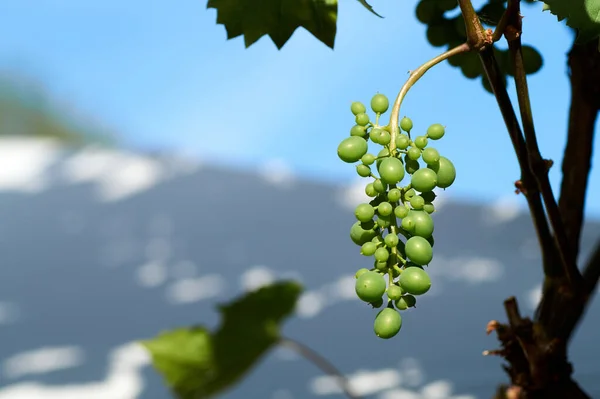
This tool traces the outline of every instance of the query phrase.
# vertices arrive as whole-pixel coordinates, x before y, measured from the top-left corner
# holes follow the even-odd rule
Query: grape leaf
[[[219,305],[218,309],[221,314],[221,323],[215,331],[211,332],[200,326],[177,329],[163,333],[152,339],[141,342],[151,354],[154,366],[161,374],[178,398],[183,399],[197,399],[213,397],[231,387],[241,379],[280,338],[279,329],[281,324],[293,311],[302,289],[298,284],[291,282],[278,282],[247,294],[227,304]]]
[[[208,0],[207,8],[213,8],[217,10],[217,23],[224,25],[227,33],[227,40],[243,35],[246,49],[267,34],[280,50],[290,38],[297,28],[302,27],[311,33],[319,40],[333,49],[336,34],[337,12],[338,5],[336,0],[296,0],[292,1],[282,0]]]
[[[557,16],[559,21],[566,19],[568,26],[577,29],[578,33],[577,38],[577,43],[584,43],[597,38],[600,34],[600,0],[544,0],[545,4],[544,11],[549,9],[551,13]]]
[[[361,5],[362,5],[368,10],[375,15],[381,18],[383,18],[384,17],[374,11],[373,7],[365,0],[358,0]]]

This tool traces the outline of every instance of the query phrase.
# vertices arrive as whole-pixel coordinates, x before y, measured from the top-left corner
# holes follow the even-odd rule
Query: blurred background
[[[368,102],[378,91],[393,99],[410,70],[441,52],[427,43],[424,26],[414,18],[415,1],[372,3],[385,19],[376,18],[355,1],[340,3],[336,43],[333,51],[300,29],[280,52],[267,37],[245,50],[242,38],[226,41],[226,33],[204,1],[3,0],[0,8],[0,343],[0,399],[165,398],[170,396],[135,340],[152,337],[161,330],[198,323],[213,327],[218,321],[214,305],[279,278],[294,278],[306,286],[295,316],[285,325],[284,333],[313,347],[349,376],[359,394],[380,399],[490,398],[498,384],[506,381],[498,359],[480,355],[498,344],[484,333],[488,320],[503,319],[502,299],[515,294],[525,314],[531,314],[539,299],[541,275],[539,252],[523,198],[514,194],[514,182],[519,176],[516,159],[495,102],[477,80],[469,80],[445,62],[427,73],[411,90],[401,110],[423,132],[432,122],[447,125],[447,134],[436,147],[454,162],[458,175],[455,185],[439,194],[434,259],[430,268],[434,287],[405,316],[401,333],[392,341],[381,341],[372,334],[374,312],[355,299],[353,274],[367,263],[348,236],[354,206],[364,200],[363,185],[352,166],[340,161],[335,150],[355,122],[349,108],[352,101]],[[537,4],[523,7],[525,30],[522,41],[538,48],[545,64],[529,81],[542,154],[556,162],[549,175],[557,193],[570,93],[566,71],[566,54],[573,39],[572,32]],[[342,396],[333,382],[292,352],[280,349],[270,352],[240,385],[222,395],[226,398],[286,399]],[[592,397],[600,397],[597,336],[600,320],[596,299],[575,337],[571,353],[576,378]],[[582,260],[600,234],[600,172],[592,169],[587,203]]]

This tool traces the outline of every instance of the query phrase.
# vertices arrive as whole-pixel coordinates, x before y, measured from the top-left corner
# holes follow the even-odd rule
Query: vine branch
[[[339,370],[324,357],[301,342],[283,336],[279,341],[280,345],[285,346],[293,350],[300,355],[313,364],[325,373],[333,377],[337,380],[340,387],[346,396],[350,399],[359,399],[361,398],[353,393],[348,380]]]

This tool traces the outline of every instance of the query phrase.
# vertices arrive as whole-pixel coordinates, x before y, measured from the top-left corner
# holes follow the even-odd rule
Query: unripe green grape
[[[360,164],[356,166],[356,168],[357,174],[362,177],[369,177],[371,174],[371,170],[369,166],[362,164]]]
[[[386,228],[390,226],[391,222],[390,216],[386,216],[380,215],[377,220],[376,222],[377,224],[378,225],[383,228]]]
[[[399,134],[396,138],[395,144],[396,142],[396,147],[401,150],[405,150],[409,146],[410,142],[410,140],[407,136],[403,134]]]
[[[440,158],[440,154],[439,153],[435,148],[429,147],[430,148],[425,148],[422,153],[422,158],[425,163],[429,165],[433,165],[437,163],[438,162]]]
[[[400,122],[400,127],[403,131],[410,132],[413,127],[413,123],[411,119],[405,116],[405,117],[402,118]]]
[[[390,202],[396,202],[400,200],[401,196],[401,192],[398,188],[394,188],[388,191],[387,197]]]
[[[384,95],[379,93],[374,96],[373,97],[371,101],[371,107],[374,112],[379,113],[384,113],[388,110],[389,106],[389,102],[388,98]]]
[[[403,291],[400,286],[393,284],[388,287],[387,291],[387,295],[390,300],[394,301],[402,297]]]
[[[374,253],[374,256],[377,261],[382,262],[387,261],[389,257],[389,253],[387,248],[381,247],[379,249],[378,247]]]
[[[380,308],[383,304],[383,298],[379,298],[379,299],[375,301],[370,303],[370,305],[374,308]]]
[[[410,199],[410,203],[413,209],[422,209],[425,203],[424,198],[418,195],[416,196],[415,196]]]
[[[375,155],[368,153],[364,155],[361,157],[361,161],[366,165],[370,165],[374,163],[376,158]]]
[[[405,206],[401,204],[394,209],[394,213],[397,218],[402,219],[406,217],[408,215],[409,211]]]
[[[429,214],[435,212],[435,208],[433,204],[429,203],[428,203],[424,205],[423,210]]]
[[[405,168],[406,172],[410,174],[414,174],[416,171],[420,169],[420,165],[418,161],[409,159],[407,158],[405,161]]]
[[[380,179],[376,179],[373,183],[373,186],[375,190],[379,193],[384,193],[386,190],[386,186]]]
[[[353,136],[357,136],[362,138],[366,138],[367,136],[367,134],[365,126],[355,125],[351,128],[350,133],[350,135]]]
[[[362,156],[366,154],[368,147],[366,140],[360,137],[356,136],[350,136],[342,141],[339,145],[337,151],[339,158],[343,161],[347,163],[353,163],[359,160]]]
[[[390,133],[384,130],[383,130],[380,135],[378,144],[386,146],[391,143],[391,137]]]
[[[433,233],[434,229],[434,223],[432,218],[427,212],[418,210],[412,210],[408,212],[408,216],[413,221],[414,225],[412,233],[416,236],[426,238],[430,237]]]
[[[421,195],[425,201],[425,203],[429,203],[433,202],[436,197],[436,195],[433,191],[430,191],[426,192],[422,192]]]
[[[361,246],[365,243],[372,240],[377,234],[376,230],[370,229],[364,229],[359,221],[356,221],[352,226],[350,230],[350,237],[355,244]]]
[[[402,319],[400,315],[396,310],[389,308],[383,308],[377,315],[375,319],[374,326],[374,331],[376,335],[380,338],[387,339],[394,337],[400,330],[402,325]]]
[[[403,218],[401,223],[401,227],[408,232],[412,232],[414,230],[415,224],[413,220],[410,216],[407,216]]]
[[[431,285],[431,281],[427,273],[422,268],[414,267],[405,268],[400,276],[399,281],[400,285],[404,291],[410,294],[415,295],[422,295],[426,293],[430,289]]]
[[[366,126],[369,122],[370,121],[369,116],[365,113],[360,113],[356,115],[355,120],[355,121],[357,125]]]
[[[397,235],[392,233],[389,233],[384,239],[385,245],[388,247],[392,248],[397,246],[399,242],[399,239]]]
[[[378,144],[383,144],[379,141],[381,141],[383,130],[379,128],[374,128],[370,131],[369,135],[370,139],[375,143]]]
[[[365,203],[360,203],[355,209],[355,216],[359,221],[364,222],[370,221],[374,217],[375,211],[372,205]]]
[[[370,270],[366,268],[362,268],[358,270],[355,274],[355,278],[357,279],[363,274],[369,271]]]
[[[369,220],[365,222],[360,222],[361,227],[366,230],[373,229],[375,228],[375,224],[374,220]]]
[[[411,188],[404,193],[404,197],[405,201],[409,201],[410,199],[416,195],[416,191],[412,188]]]
[[[376,260],[374,264],[377,270],[385,272],[388,268],[387,261],[378,261]]]
[[[386,281],[379,273],[372,271],[368,271],[357,278],[355,285],[355,290],[358,297],[362,300],[369,303],[374,302],[381,298],[385,292],[386,288]]]
[[[374,183],[370,183],[366,185],[365,190],[365,194],[370,197],[375,197],[379,194],[378,193],[374,187]]]
[[[393,209],[392,205],[388,202],[381,202],[378,206],[377,211],[378,215],[384,216],[388,216],[392,214],[393,210]]]
[[[433,255],[432,248],[430,244],[425,238],[418,236],[412,236],[405,244],[405,251],[408,258],[412,261],[418,265],[425,265],[429,264],[432,259]],[[402,220],[411,219],[414,224],[414,220],[410,216]]]
[[[414,141],[416,147],[422,150],[423,149],[427,146],[428,140],[426,136],[418,136]]]
[[[438,183],[438,177],[435,171],[431,169],[427,168],[417,170],[412,176],[411,179],[411,184],[414,189],[418,191],[423,192],[430,191],[434,189]]]
[[[387,148],[384,148],[378,153],[377,158],[376,162],[377,167],[378,169],[380,165],[385,158],[390,156],[390,152],[389,151]]]
[[[441,139],[444,135],[445,134],[445,130],[444,126],[438,123],[429,126],[427,130],[427,137],[433,140],[437,140]]]
[[[452,162],[448,159],[440,155],[440,158],[437,164],[428,168],[434,171],[437,176],[437,180],[436,185],[441,188],[446,188],[452,185],[456,177],[456,171],[454,166]]]
[[[364,104],[360,102],[353,102],[351,105],[351,112],[355,115],[361,114],[362,113],[366,113],[366,108]]]
[[[373,237],[371,241],[376,244],[379,245],[383,245],[384,241],[381,235],[379,234],[374,237]]]
[[[366,256],[370,256],[374,255],[374,254],[377,249],[377,244],[376,244],[372,242],[367,242],[361,246],[361,254]]]
[[[416,303],[416,299],[414,296],[410,295],[403,295],[395,301],[395,304],[398,310],[405,310],[409,308],[410,307],[414,307]]]
[[[421,151],[419,148],[415,147],[410,147],[407,152],[407,156],[410,160],[417,161],[421,155]]]
[[[383,159],[378,168],[379,173],[382,180],[389,184],[394,184],[400,182],[404,178],[405,174],[404,166],[401,161],[397,158],[393,157],[388,157],[390,158]]]

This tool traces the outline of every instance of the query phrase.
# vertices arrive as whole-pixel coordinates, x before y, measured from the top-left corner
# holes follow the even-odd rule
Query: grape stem
[[[348,379],[325,358],[315,351],[302,343],[287,337],[281,337],[279,341],[280,345],[285,346],[293,350],[297,353],[316,366],[325,373],[335,378],[337,381],[340,387],[346,396],[351,399],[359,399],[359,397],[352,392]]]
[[[443,53],[428,61],[416,69],[410,72],[410,76],[402,87],[393,105],[390,118],[390,129],[391,133],[390,152],[394,151],[396,147],[396,138],[399,131],[398,127],[399,123],[400,108],[404,98],[410,89],[430,68],[455,55],[470,51],[471,47],[468,43],[464,43]]]

